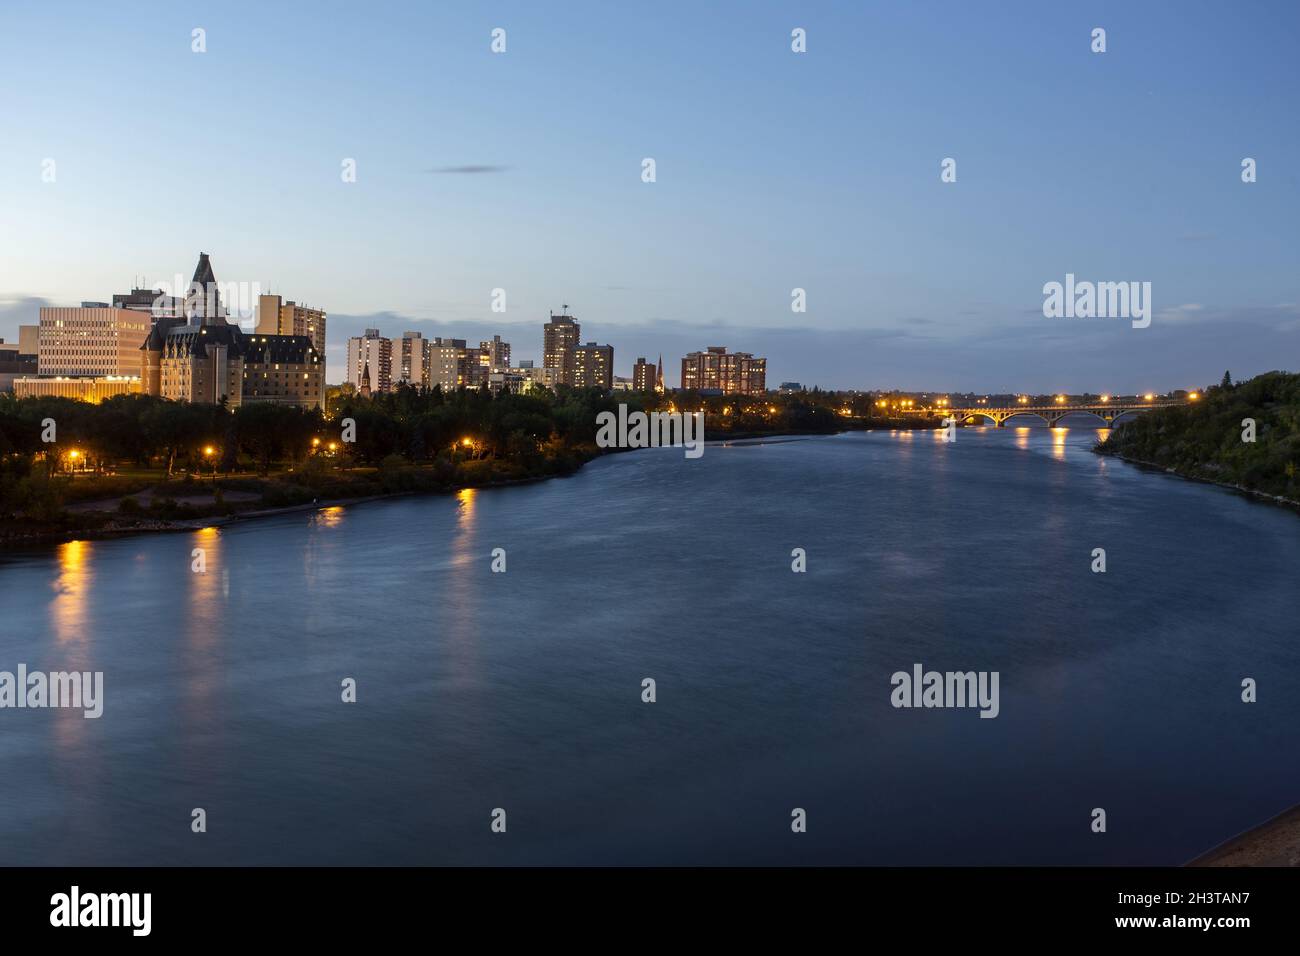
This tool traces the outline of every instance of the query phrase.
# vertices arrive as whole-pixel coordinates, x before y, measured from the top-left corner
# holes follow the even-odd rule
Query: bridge
[[[1008,407],[990,407],[981,405],[965,407],[934,406],[902,410],[904,414],[955,418],[959,424],[978,421],[981,417],[989,420],[997,427],[1003,427],[1008,420],[1019,415],[1030,415],[1038,417],[1052,427],[1056,427],[1059,421],[1069,415],[1089,414],[1099,419],[1105,427],[1111,427],[1123,415],[1133,415],[1153,409],[1186,406],[1188,401],[1149,401],[1139,399],[1130,401],[1115,400],[1083,404],[1019,405]]]

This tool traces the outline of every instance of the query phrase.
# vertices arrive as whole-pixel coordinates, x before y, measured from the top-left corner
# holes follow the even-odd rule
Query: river
[[[1178,864],[1300,800],[1294,737],[1300,722],[1300,522],[1292,512],[1092,454],[1095,429],[979,428],[946,445],[936,431],[855,433],[749,445],[712,446],[696,461],[671,448],[598,458],[572,477],[529,485],[294,513],[196,532],[76,542],[0,555],[0,669],[103,671],[103,716],[92,720],[71,709],[0,709],[0,864]],[[891,707],[892,673],[924,668],[999,672],[1000,712]],[[1242,679],[1256,680],[1258,703],[1242,702]],[[806,810],[807,833],[791,832],[793,809]],[[791,572],[793,549],[806,549],[807,572]],[[1106,833],[1092,832],[1093,808],[1106,810]],[[491,571],[494,548],[505,549],[506,572]],[[506,833],[491,830],[494,809],[506,810]],[[206,833],[192,832],[193,809],[205,810]],[[1105,549],[1106,573],[1093,573],[1094,548]],[[643,678],[655,680],[655,702],[642,702]],[[342,701],[344,679],[356,680],[356,702]]]

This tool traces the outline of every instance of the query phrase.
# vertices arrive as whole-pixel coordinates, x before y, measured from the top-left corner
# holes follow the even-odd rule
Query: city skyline
[[[1211,359],[1202,373],[1180,375],[1158,368],[1143,370],[1137,358],[1126,364],[1105,352],[1115,334],[1123,334],[1128,324],[1110,324],[1111,335],[1094,337],[1096,371],[1091,379],[1085,374],[1062,376],[1028,363],[1026,373],[981,388],[982,382],[951,385],[934,379],[944,377],[943,370],[968,364],[969,352],[936,348],[926,354],[935,362],[936,374],[910,382],[888,372],[876,379],[849,384],[832,382],[833,372],[826,376],[818,371],[825,358],[858,348],[869,355],[883,342],[886,357],[917,353],[917,343],[903,336],[875,335],[865,330],[770,329],[753,330],[724,325],[694,326],[677,321],[641,326],[622,326],[611,340],[634,343],[616,346],[615,379],[631,379],[635,368],[633,355],[662,354],[671,356],[664,383],[667,388],[680,388],[680,359],[713,346],[707,344],[723,340],[733,349],[739,334],[749,335],[740,350],[765,355],[777,366],[767,377],[771,388],[790,380],[832,391],[898,391],[939,394],[1137,394],[1202,388],[1218,380],[1225,369],[1240,377],[1277,369],[1278,355],[1266,338],[1241,354],[1256,365],[1231,364],[1219,371]],[[329,316],[330,334],[326,342],[327,385],[347,381],[348,342],[376,329],[391,329],[396,323],[406,326],[401,333],[383,332],[397,342],[407,331],[430,340],[488,341],[502,337],[514,342],[515,364],[528,361],[541,368],[545,359],[538,328],[542,320],[440,322],[383,312],[359,316],[335,313],[321,307]],[[61,306],[28,301],[19,308],[0,307],[0,341],[18,342],[20,326],[37,325],[40,308],[75,307],[87,299]],[[1011,347],[1033,352],[1042,336],[1010,336]],[[250,334],[259,328],[256,316],[240,319],[232,315],[232,322]],[[1198,335],[1196,325],[1178,330],[1184,347]],[[803,376],[784,370],[791,367],[805,369]],[[984,345],[1007,344],[1009,339],[999,338]],[[767,342],[769,346],[749,347],[750,341]],[[1069,387],[1058,384],[1063,377],[1071,378]],[[550,310],[547,321],[559,313]],[[37,310],[28,319],[28,308]]]
[[[805,10],[772,3],[751,8],[615,10],[584,3],[562,24],[524,6],[404,11],[401,31],[358,21],[343,42],[328,22],[240,4],[197,15],[142,3],[132,38],[150,56],[123,60],[100,41],[114,29],[113,12],[89,8],[70,22],[38,7],[14,11],[0,51],[16,71],[42,76],[41,84],[6,91],[6,147],[0,154],[0,335],[8,339],[44,305],[72,305],[142,275],[149,284],[174,274],[178,250],[209,249],[225,277],[292,294],[331,313],[330,368],[341,367],[340,342],[380,324],[475,341],[496,331],[521,343],[519,358],[542,358],[519,332],[567,300],[623,356],[688,353],[718,342],[770,357],[772,381],[796,379],[827,387],[1053,391],[1170,389],[1273,368],[1300,351],[1300,304],[1287,251],[1298,198],[1285,164],[1298,143],[1284,106],[1296,87],[1285,26],[1300,17],[1293,7],[1225,20],[1206,6],[1021,5],[987,12],[945,3],[926,10]],[[1041,286],[1066,275],[1153,283],[1152,327],[1043,318]],[[197,100],[219,130],[217,150],[154,150]],[[203,184],[203,216],[178,213],[197,182]],[[1108,29],[1107,53],[1089,51],[1089,30]],[[1242,157],[1258,160],[1258,181],[1240,181]],[[491,53],[490,30],[508,30],[507,52]],[[807,30],[807,53],[791,53],[790,30]],[[807,290],[807,313],[790,312],[794,288]],[[941,161],[956,159],[957,182],[940,182]],[[46,44],[19,37],[59,37],[56,70]],[[506,312],[489,311],[496,288],[508,291]],[[340,162],[356,160],[356,182],[341,182]],[[111,54],[114,84],[92,81]],[[656,181],[641,181],[644,158],[657,160]],[[191,52],[194,28],[205,29],[206,52]],[[56,119],[41,107],[45,97],[66,104]],[[54,161],[57,178],[43,182],[44,161]]]

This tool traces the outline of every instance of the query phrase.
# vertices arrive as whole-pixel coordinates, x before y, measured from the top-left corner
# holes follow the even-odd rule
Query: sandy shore
[[[1296,806],[1256,827],[1232,838],[1186,864],[1194,867],[1236,866],[1292,867],[1300,866],[1300,806]]]

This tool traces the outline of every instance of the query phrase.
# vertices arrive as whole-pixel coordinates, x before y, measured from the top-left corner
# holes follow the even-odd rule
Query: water
[[[1095,430],[963,429],[952,446],[930,433],[859,433],[742,447],[710,447],[699,461],[665,448],[605,457],[565,480],[443,497],[409,498],[288,515],[190,534],[141,536],[4,555],[0,565],[0,670],[103,670],[106,706],[98,721],[69,710],[0,710],[0,864],[825,864],[1177,864],[1300,800],[1294,733],[1299,723],[1300,520],[1289,512],[1090,454]],[[1002,712],[892,709],[890,675],[917,662],[938,670],[999,670]],[[1240,702],[1241,678],[1258,681],[1259,703]],[[491,549],[507,549],[507,573],[490,573]],[[790,832],[792,808],[808,811],[808,833]],[[1092,808],[1106,808],[1108,833],[1090,832]],[[790,572],[793,548],[807,549],[808,573]],[[1108,573],[1090,573],[1094,547],[1106,548]],[[194,807],[207,810],[208,833],[190,832]],[[194,547],[207,549],[207,573],[190,572]],[[641,703],[642,678],[657,681],[657,703]],[[358,702],[340,701],[343,678],[356,678]],[[507,810],[507,834],[490,832],[491,812]]]

